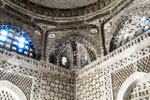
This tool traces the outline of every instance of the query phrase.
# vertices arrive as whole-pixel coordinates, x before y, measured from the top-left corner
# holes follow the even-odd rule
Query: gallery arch
[[[35,50],[32,43],[31,39],[27,36],[27,33],[26,33],[16,26],[11,25],[7,24],[4,24],[0,25],[0,47],[4,49],[4,48],[10,51],[14,51],[20,54],[34,58],[36,56],[35,54]]]
[[[122,85],[119,91],[117,96],[117,100],[136,100],[134,99],[149,100],[150,98],[150,74],[148,73],[140,72],[136,72],[134,73],[128,77]]]
[[[66,39],[61,41],[59,40],[60,42],[55,46],[55,50],[53,51],[52,52],[49,57],[49,61],[54,64],[59,65],[62,67],[70,69],[71,67],[78,66],[78,68],[84,67],[86,65],[91,62],[96,60],[97,58],[97,49],[89,42],[80,36],[71,36],[67,38]]]
[[[111,46],[110,51],[112,51],[120,47],[132,40],[145,32],[149,30],[150,26],[150,19],[148,17],[144,16],[136,15],[132,14],[129,16],[128,17],[125,22],[122,22],[120,26],[118,28],[111,41],[110,48]]]

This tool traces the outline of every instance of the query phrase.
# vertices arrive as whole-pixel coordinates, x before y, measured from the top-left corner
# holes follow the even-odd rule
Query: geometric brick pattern
[[[10,93],[9,92],[4,90],[0,90],[0,100],[16,100],[14,96]]]
[[[112,75],[112,83],[113,97],[114,99],[112,100],[116,100],[117,95],[119,91],[119,90],[124,82],[134,71],[134,69],[132,65],[130,65],[126,67],[118,70],[114,72],[110,75]]]
[[[6,80],[17,86],[19,88],[20,88],[25,95],[27,99],[28,100],[30,100],[31,89],[32,83],[32,79],[30,78],[19,75],[12,73],[5,72],[1,70],[0,71],[0,80]]]

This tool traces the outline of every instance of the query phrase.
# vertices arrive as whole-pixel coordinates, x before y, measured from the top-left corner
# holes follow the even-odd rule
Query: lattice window
[[[113,38],[111,42],[111,46],[110,51],[111,51],[119,47],[124,45],[126,43],[130,41],[141,34],[148,30],[149,30],[150,24],[150,19],[148,19],[148,18],[144,16],[145,17],[137,16],[131,16],[124,22],[123,22],[119,29],[119,31],[117,31]]]
[[[33,47],[31,39],[27,36],[25,32],[19,29],[18,27],[9,25],[0,25],[0,47],[3,48],[8,49],[6,50],[14,51],[20,54],[32,57],[35,57],[34,47]]]
[[[150,81],[146,81],[148,82],[141,82],[135,85],[132,89],[131,93],[130,94],[130,98],[129,96],[130,99],[128,100],[150,100]]]

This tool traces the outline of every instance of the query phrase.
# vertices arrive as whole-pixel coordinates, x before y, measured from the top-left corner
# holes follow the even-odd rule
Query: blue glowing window
[[[5,41],[8,39],[6,37],[1,35],[0,38],[0,40],[4,42]]]
[[[149,19],[144,16],[143,17],[139,16],[131,16],[127,19],[129,20],[127,20],[120,25],[122,26],[119,26],[120,28],[116,34],[114,36],[111,43],[113,44],[111,44],[113,48],[111,49],[115,49],[121,46],[130,41],[141,34],[149,30],[150,28],[150,19]]]
[[[0,31],[1,35],[6,36],[8,35],[8,31],[3,29]]]
[[[11,51],[11,50],[27,56],[35,57],[34,47],[33,46],[30,38],[28,37],[27,37],[26,33],[21,30],[17,27],[9,25],[0,25],[0,46],[1,48],[5,48]]]
[[[150,19],[146,19],[148,20],[145,20],[145,24],[149,24],[150,23]]]
[[[121,31],[119,31],[118,35],[121,36]]]
[[[83,56],[83,62],[87,61],[87,56]]]

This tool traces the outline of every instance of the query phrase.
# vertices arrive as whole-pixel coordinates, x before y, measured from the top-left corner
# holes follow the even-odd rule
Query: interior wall
[[[148,73],[150,72],[149,60],[150,60],[150,31],[135,39],[129,43],[107,55],[99,59],[84,67],[80,70],[76,72],[76,74],[72,71],[47,63],[22,56],[12,52],[8,52],[0,48],[0,80],[5,80],[10,82],[19,88],[24,94],[28,100],[117,100],[117,96],[120,90],[122,85],[129,76],[137,72],[141,72]],[[108,35],[106,37],[107,45],[106,47],[109,51],[109,44],[111,37],[117,26],[111,27],[109,31],[104,34]],[[113,22],[117,22],[115,16]],[[29,28],[29,25],[23,27]],[[112,23],[112,24],[119,25],[119,24]],[[134,4],[139,1],[137,0]],[[142,8],[141,11],[144,9],[146,8]],[[144,5],[140,7],[145,7]],[[4,15],[1,20],[4,18]],[[140,0],[140,4],[142,1]],[[114,30],[112,31],[112,27]],[[39,44],[41,43],[36,43]]]
[[[146,32],[138,37],[119,48],[111,52],[109,52],[110,46],[110,42],[113,35],[118,28],[120,24],[120,23],[124,22],[124,17],[129,15],[133,13],[137,13],[144,16],[149,14],[147,9],[149,9],[148,6],[148,1],[142,2],[144,1],[135,0],[133,3],[116,15],[111,19],[104,25],[105,39],[106,43],[106,47],[109,53],[106,56],[99,59],[91,64],[87,66],[86,66],[76,73],[77,74],[76,81],[76,99],[79,100],[117,100],[117,98],[117,96],[120,90],[122,85],[129,76],[137,72],[143,72],[149,74],[150,70],[149,62],[150,56],[150,50],[149,39],[150,31]],[[129,95],[123,94],[120,96],[129,96],[126,98],[129,98],[132,100],[135,98],[137,99],[144,98],[145,95],[141,93],[139,96],[140,92],[140,88],[139,91],[134,92],[129,91],[127,92],[131,92],[130,96]],[[130,97],[131,96],[136,94],[137,93],[137,97],[130,98]],[[131,88],[135,91],[134,87],[129,87],[127,88]],[[143,92],[147,90],[141,89]],[[123,99],[118,99],[118,100],[122,100]],[[124,99],[127,100],[129,99]]]
[[[15,16],[11,15],[11,14],[10,12],[6,12],[10,14],[8,16],[7,14],[2,11],[4,10],[0,10],[1,17],[0,18],[0,25],[4,25],[2,24],[7,25],[14,26],[18,28],[24,32],[25,32],[28,37],[32,40],[32,45],[33,43],[36,55],[36,58],[39,59],[40,59],[41,53],[42,49],[41,51],[42,37],[42,31],[39,26],[38,26],[34,23],[30,22],[29,24],[27,20],[26,21],[18,20],[20,19]],[[39,32],[39,35],[36,34],[36,32]]]
[[[122,25],[124,21],[125,22],[128,19],[130,15],[136,15],[149,17],[150,14],[149,9],[149,0],[141,1],[143,0],[131,0],[134,2],[132,2],[118,13],[115,15],[114,15],[108,20],[107,21],[104,25],[104,29],[105,41],[105,45],[107,53],[108,54],[110,53],[110,49],[111,47],[110,48],[111,41],[113,37],[113,35],[120,29],[121,23]]]
[[[74,100],[74,94],[75,94],[74,90],[75,82],[74,77],[74,73],[71,71],[61,68],[58,67],[54,65],[49,64],[34,60],[35,59],[28,58],[18,55],[15,53],[10,53],[1,49],[0,52],[0,57],[1,55],[0,62],[0,80],[5,80],[10,82],[16,86],[23,92],[27,99],[28,100]]]
[[[134,50],[134,51],[125,56],[126,53],[124,51],[118,54],[113,57],[115,59],[111,59],[109,60],[105,58],[104,60],[100,60],[96,62],[91,65],[87,66],[79,71],[77,74],[76,81],[76,96],[77,100],[88,100],[86,99],[93,100],[117,100],[117,96],[119,92],[124,92],[120,90],[122,85],[129,76],[137,72],[144,72],[148,74],[149,74],[150,70],[149,62],[150,58],[150,48],[148,45],[147,47],[143,47],[143,49]],[[143,95],[139,96],[138,95],[138,99],[142,97]],[[122,94],[123,97],[126,94]],[[131,49],[133,49],[132,46]],[[130,88],[130,87],[131,86],[127,87]]]

